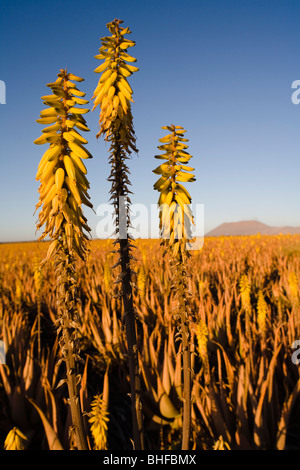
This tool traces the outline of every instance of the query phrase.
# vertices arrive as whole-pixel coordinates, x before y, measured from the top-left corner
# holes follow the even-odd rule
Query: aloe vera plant
[[[82,211],[82,204],[92,207],[88,193],[89,184],[86,175],[86,168],[82,160],[92,156],[84,147],[87,142],[75,128],[85,131],[89,130],[82,115],[88,112],[88,109],[75,106],[88,103],[82,97],[86,94],[79,90],[74,82],[81,82],[83,79],[61,69],[55,82],[48,84],[53,94],[42,96],[43,103],[48,107],[41,111],[40,118],[36,121],[42,124],[52,124],[43,129],[43,134],[35,140],[35,144],[49,144],[49,147],[44,154],[39,165],[36,179],[41,181],[39,201],[36,208],[42,207],[37,224],[38,229],[45,225],[44,231],[40,239],[44,238],[48,235],[52,241],[43,264],[53,256],[57,275],[56,291],[59,316],[59,325],[58,332],[61,332],[60,343],[63,359],[66,364],[66,381],[68,386],[70,405],[78,449],[87,450],[87,444],[78,395],[78,385],[80,378],[78,371],[79,352],[78,343],[78,316],[76,306],[76,258],[86,259],[88,248],[88,235],[90,231]]]
[[[159,180],[154,184],[154,188],[160,192],[158,204],[160,209],[159,215],[160,219],[160,227],[162,242],[170,256],[173,288],[177,302],[175,316],[179,323],[182,345],[183,367],[183,426],[182,449],[188,451],[191,429],[191,362],[190,339],[190,327],[192,316],[189,299],[187,263],[190,253],[185,246],[191,237],[190,227],[193,222],[193,216],[189,207],[191,200],[190,194],[181,183],[195,181],[194,175],[190,172],[195,169],[186,165],[192,157],[186,150],[189,146],[185,143],[189,140],[184,137],[185,130],[180,126],[171,125],[161,128],[169,131],[168,135],[160,139],[161,144],[158,148],[165,152],[155,157],[166,161],[153,171],[160,176]]]
[[[131,264],[132,258],[132,247],[131,237],[128,231],[130,224],[130,190],[129,171],[126,161],[132,152],[137,152],[131,109],[132,90],[126,78],[139,69],[130,64],[137,60],[127,53],[127,49],[134,46],[135,42],[126,37],[130,30],[121,26],[124,21],[115,19],[113,22],[106,24],[112,36],[102,38],[102,45],[96,58],[105,61],[95,69],[96,73],[102,73],[93,95],[94,103],[93,110],[99,105],[101,109],[99,120],[100,129],[97,137],[104,135],[106,141],[110,142],[110,155],[111,173],[109,177],[111,184],[111,197],[115,210],[115,220],[119,260],[117,264],[122,269],[117,279],[122,285],[123,315],[126,328],[128,351],[128,362],[130,379],[134,446],[136,450],[143,449],[144,445],[142,422],[140,381],[138,366],[138,350],[135,319],[135,312],[133,303],[132,272]]]

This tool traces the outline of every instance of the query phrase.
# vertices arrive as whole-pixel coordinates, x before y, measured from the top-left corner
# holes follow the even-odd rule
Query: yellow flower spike
[[[257,307],[257,320],[258,328],[260,333],[263,338],[264,339],[266,335],[267,319],[268,307],[263,294],[262,290],[259,290],[258,294]]]
[[[245,314],[245,330],[247,338],[249,338],[251,333],[250,328],[250,316],[252,312],[251,299],[251,285],[248,278],[247,274],[243,274],[239,282],[240,291],[241,299],[241,305],[243,310]]]
[[[159,205],[164,204],[165,206],[160,211],[160,225],[161,233],[167,233],[168,239],[164,242],[168,244],[181,242],[179,235],[182,234],[184,241],[191,239],[189,235],[184,233],[184,229],[189,227],[189,223],[185,222],[188,218],[193,223],[193,217],[191,211],[188,206],[191,202],[191,197],[189,193],[180,183],[183,182],[190,182],[195,181],[194,174],[189,173],[195,168],[182,165],[180,161],[181,143],[182,136],[185,131],[182,127],[172,125],[161,128],[172,132],[158,140],[163,144],[157,147],[166,153],[154,157],[158,159],[168,160],[155,169],[154,173],[161,176],[154,185],[154,189],[160,191]],[[178,206],[177,211],[169,209],[174,203]],[[187,161],[192,157],[189,154]],[[178,251],[178,247],[175,247],[176,251]]]
[[[91,410],[89,422],[91,423],[91,429],[92,435],[94,440],[95,450],[107,450],[107,434],[109,418],[109,413],[108,413],[106,404],[103,399],[101,395],[96,395],[91,405]]]
[[[299,295],[298,280],[295,272],[291,272],[288,277],[288,284],[289,288],[292,307],[297,307],[299,304]]]
[[[206,323],[201,318],[198,323],[196,325],[196,334],[198,346],[198,352],[201,359],[203,363],[205,362],[207,354],[208,329]]]
[[[4,449],[7,450],[24,450],[26,445],[27,438],[17,427],[13,427],[8,433],[4,443]]]
[[[137,61],[126,53],[127,47],[131,47],[135,45],[134,41],[129,40],[124,37],[129,32],[129,28],[123,28],[119,19],[107,24],[108,30],[113,33],[111,37],[101,37],[102,45],[100,49],[100,54],[95,56],[98,59],[105,59],[104,63],[99,66],[95,69],[95,73],[102,73],[99,80],[93,95],[94,104],[93,110],[99,105],[101,109],[99,122],[100,130],[97,136],[98,137],[105,133],[105,139],[109,140],[114,124],[125,136],[124,141],[128,141],[127,149],[130,148],[135,151],[135,140],[131,136],[132,117],[131,115],[130,102],[133,102],[132,97],[132,90],[126,78],[139,69],[136,67],[129,68],[127,62]],[[119,107],[119,101],[121,105],[121,110]]]
[[[74,93],[80,96],[84,95],[71,80],[78,81],[84,81],[79,77],[62,70],[59,74],[59,80],[48,84],[54,95],[45,95],[41,98],[47,101],[55,99],[55,107],[51,106],[40,113],[41,119],[56,117],[56,122],[44,129],[42,136],[35,141],[36,145],[49,142],[50,146],[43,156],[36,177],[41,182],[39,207],[43,206],[39,220],[38,229],[47,221],[48,217],[58,217],[58,221],[46,224],[42,239],[47,236],[54,237],[59,237],[59,229],[64,230],[64,226],[71,222],[69,214],[67,215],[66,205],[69,198],[73,195],[79,206],[83,202],[80,197],[80,187],[86,180],[85,175],[87,171],[85,165],[81,162],[81,158],[89,158],[93,156],[83,147],[88,141],[72,128],[75,126],[88,131],[82,114],[90,110],[85,108],[80,108],[80,104],[87,104],[87,100],[73,98]],[[70,154],[76,152],[76,164]],[[74,184],[74,180],[80,180],[79,187]],[[50,202],[53,209],[49,211],[48,206]],[[91,207],[91,203],[88,202],[87,206]],[[79,227],[81,222],[76,220]],[[47,208],[47,212],[43,209]]]
[[[251,311],[251,297],[250,299],[251,286],[249,282],[247,274],[243,274],[239,282],[241,297],[242,308],[247,312]]]

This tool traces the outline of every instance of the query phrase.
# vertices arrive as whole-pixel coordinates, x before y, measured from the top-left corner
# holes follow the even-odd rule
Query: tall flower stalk
[[[121,26],[123,20],[116,19],[106,25],[111,35],[101,39],[102,45],[96,58],[105,61],[94,70],[101,75],[93,96],[94,102],[93,110],[100,105],[99,130],[97,137],[103,136],[106,141],[110,142],[110,154],[109,161],[111,165],[111,172],[108,179],[111,183],[110,198],[114,206],[115,214],[115,221],[119,259],[117,264],[121,269],[117,280],[121,283],[122,289],[123,307],[124,311],[123,316],[126,330],[132,406],[133,436],[135,450],[143,449],[142,419],[140,389],[140,382],[138,364],[138,350],[134,307],[133,303],[131,259],[132,239],[128,232],[130,225],[130,217],[129,210],[131,201],[129,197],[130,191],[129,171],[126,162],[132,152],[137,152],[131,109],[132,96],[133,92],[127,80],[130,75],[139,69],[131,64],[137,60],[127,53],[127,49],[135,45],[134,41],[127,39],[126,35],[131,33],[129,29]]]
[[[40,264],[40,262],[36,260],[34,264],[34,280],[36,292],[37,300],[37,314],[38,342],[38,360],[40,363],[41,355],[41,307],[42,301],[41,292],[43,281],[43,276]]]
[[[43,129],[43,134],[35,140],[35,144],[50,144],[41,160],[36,177],[41,183],[39,188],[40,196],[36,209],[42,206],[37,223],[37,230],[45,225],[44,231],[39,240],[44,239],[47,235],[52,240],[43,263],[54,257],[57,280],[58,333],[61,332],[60,345],[63,359],[66,364],[66,378],[73,425],[78,449],[83,450],[88,449],[80,406],[78,386],[80,381],[80,376],[78,372],[78,363],[81,359],[79,355],[78,334],[78,321],[76,305],[76,260],[79,256],[84,261],[89,250],[88,243],[90,229],[82,210],[82,204],[92,207],[88,194],[89,183],[86,177],[87,170],[82,160],[92,156],[84,146],[88,141],[76,130],[89,131],[83,115],[90,110],[76,106],[89,103],[83,98],[86,94],[80,91],[74,82],[80,82],[84,80],[61,68],[56,81],[47,85],[51,90],[53,94],[42,96],[43,103],[49,107],[41,111],[38,123],[50,125]]]
[[[170,256],[170,263],[172,275],[172,287],[177,303],[175,314],[175,318],[179,323],[179,330],[181,335],[183,362],[183,423],[182,450],[188,450],[191,430],[191,361],[190,338],[190,324],[192,317],[189,299],[188,284],[188,260],[191,256],[186,244],[191,240],[191,224],[194,223],[192,213],[189,207],[191,200],[190,194],[181,183],[195,181],[194,175],[189,173],[195,169],[186,165],[192,156],[186,151],[188,139],[184,138],[185,130],[180,126],[163,126],[163,130],[168,130],[169,134],[160,139],[161,145],[157,148],[165,153],[155,156],[155,158],[166,161],[152,171],[161,177],[154,185],[154,189],[160,191],[159,202],[160,231],[162,242]]]

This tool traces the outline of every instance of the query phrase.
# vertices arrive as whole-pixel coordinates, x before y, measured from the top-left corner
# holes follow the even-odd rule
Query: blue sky
[[[69,71],[86,79],[79,86],[90,100],[99,77],[93,71],[100,62],[94,59],[100,46],[100,38],[107,34],[106,23],[116,18],[124,19],[124,26],[129,26],[137,46],[130,51],[138,60],[139,72],[130,77],[135,103],[132,108],[139,155],[132,158],[129,163],[133,193],[132,202],[149,206],[156,203],[158,194],[152,189],[157,176],[151,172],[159,163],[153,158],[157,151],[158,139],[164,135],[161,126],[173,123],[185,127],[197,181],[188,185],[195,204],[204,204],[205,232],[224,222],[253,219],[272,225],[300,225],[300,106],[292,103],[292,82],[300,79],[300,41],[299,26],[300,4],[299,0],[190,0],[118,1],[26,1],[6,0],[1,3],[0,34],[0,79],[6,83],[6,104],[0,104],[0,155],[1,161],[0,184],[0,241],[36,240],[34,208],[38,200],[38,184],[35,180],[37,166],[46,147],[32,144],[44,127],[35,122],[43,106],[40,97],[48,92],[47,83],[55,80],[59,69],[67,67]],[[95,208],[108,201],[109,185],[108,145],[97,139],[99,109],[85,115],[90,128],[88,149],[95,157],[87,162],[91,198]],[[85,212],[95,237],[100,218],[87,208]]]

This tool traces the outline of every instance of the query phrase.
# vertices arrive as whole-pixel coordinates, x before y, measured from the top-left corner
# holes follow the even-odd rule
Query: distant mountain
[[[285,226],[277,227],[269,226],[263,223],[253,220],[248,221],[242,221],[238,222],[224,223],[220,225],[206,234],[206,236],[226,236],[249,235],[255,235],[259,233],[263,235],[290,234],[300,234],[300,227],[293,227]]]

